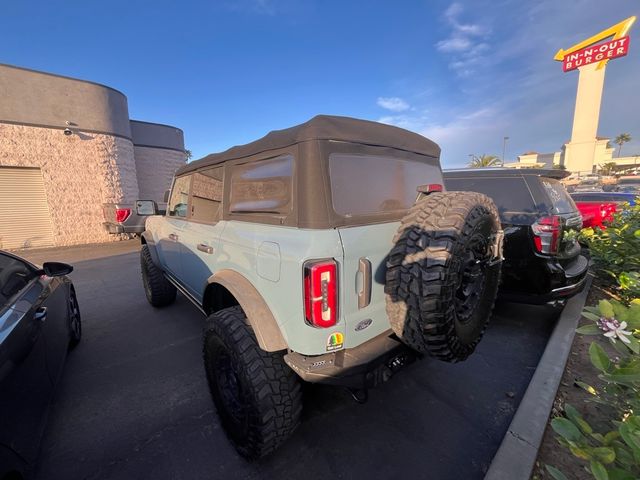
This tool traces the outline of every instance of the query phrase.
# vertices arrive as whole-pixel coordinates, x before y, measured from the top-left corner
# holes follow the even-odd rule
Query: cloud
[[[489,45],[483,40],[491,33],[489,28],[478,23],[463,23],[458,19],[464,10],[463,6],[456,2],[451,4],[443,14],[444,22],[450,27],[451,32],[448,38],[438,41],[435,46],[438,51],[445,53],[452,54],[453,58],[449,65],[449,67],[462,77],[471,75],[474,71],[474,66],[482,57],[482,53],[489,49]]]
[[[402,112],[410,109],[410,105],[401,98],[397,97],[378,97],[377,101],[377,105],[385,109],[395,112]]]

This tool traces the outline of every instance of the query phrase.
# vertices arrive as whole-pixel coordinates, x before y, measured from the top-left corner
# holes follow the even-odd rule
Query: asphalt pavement
[[[500,444],[546,344],[558,314],[549,308],[498,303],[490,326],[476,353],[463,363],[449,364],[430,359],[417,362],[371,393],[365,405],[356,404],[344,389],[307,385],[302,424],[289,441],[271,457],[252,464],[239,457],[224,436],[210,399],[201,359],[202,315],[180,293],[174,305],[158,310],[147,303],[141,283],[137,241],[103,245],[33,252],[24,255],[36,262],[48,260],[68,261],[76,266],[73,274],[83,319],[83,341],[70,354],[53,403],[41,451],[36,478],[44,480],[67,479],[309,479],[384,479],[389,478],[482,479]]]

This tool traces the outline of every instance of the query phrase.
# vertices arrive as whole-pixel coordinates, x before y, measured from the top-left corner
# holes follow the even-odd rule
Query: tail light
[[[116,214],[116,221],[120,223],[124,222],[130,215],[131,213],[131,209],[127,208],[120,208],[115,210]]]
[[[534,236],[534,241],[537,251],[544,254],[557,254],[559,248],[562,231],[562,222],[561,217],[554,215],[541,218],[531,226]]]
[[[326,328],[334,326],[337,322],[337,310],[338,306],[337,297],[337,263],[333,260],[323,260],[321,261],[314,261],[306,263],[304,267],[304,293],[305,315],[307,323],[313,326],[321,328]]]

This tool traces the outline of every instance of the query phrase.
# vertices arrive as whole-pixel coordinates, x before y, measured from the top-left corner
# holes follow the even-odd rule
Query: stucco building
[[[126,95],[112,88],[91,82],[0,64],[0,248],[7,249],[69,245],[117,240],[103,229],[103,205],[107,203],[129,203],[141,198],[162,202],[164,192],[169,186],[173,172],[186,162],[183,133],[180,129],[166,125],[130,120]]]

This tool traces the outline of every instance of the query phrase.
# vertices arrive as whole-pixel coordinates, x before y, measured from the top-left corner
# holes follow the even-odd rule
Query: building
[[[561,151],[549,153],[528,152],[518,156],[518,162],[507,163],[503,166],[511,168],[551,168],[562,165],[568,170],[579,175],[585,175],[599,172],[603,165],[613,163],[616,165],[613,170],[615,172],[628,172],[635,171],[640,165],[640,155],[620,157],[613,157],[615,148],[610,147],[610,139],[605,137],[596,137],[593,154],[594,160],[593,166],[587,170],[574,170],[566,161],[566,155],[568,143],[563,146]]]
[[[162,201],[164,192],[169,186],[173,172],[186,162],[183,133],[180,129],[166,125],[130,120],[126,96],[113,88],[87,81],[0,64],[0,203],[0,248],[7,249],[70,245],[118,240],[118,236],[110,235],[103,228],[103,203],[130,203],[140,198]]]

